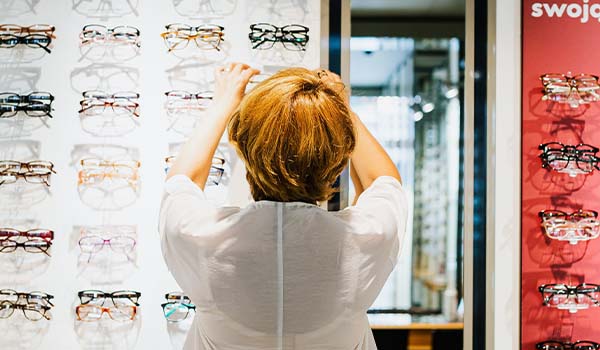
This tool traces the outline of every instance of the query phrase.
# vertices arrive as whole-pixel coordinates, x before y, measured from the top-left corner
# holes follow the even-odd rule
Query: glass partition
[[[422,315],[442,314],[449,320],[455,320],[462,289],[462,250],[461,135],[463,114],[461,105],[462,91],[462,57],[459,39],[370,38],[358,37],[351,40],[351,64],[352,106],[375,136],[387,150],[400,171],[411,202],[411,210],[408,228],[397,267],[371,309],[372,313],[406,313]],[[350,186],[350,198],[354,197]]]

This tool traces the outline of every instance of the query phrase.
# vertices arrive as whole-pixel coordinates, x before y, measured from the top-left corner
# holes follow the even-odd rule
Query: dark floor
[[[374,330],[373,332],[378,349],[379,350],[403,350],[407,349],[407,342],[408,338],[407,331],[393,330]],[[434,333],[433,346],[433,350],[463,350],[463,331],[437,331]]]

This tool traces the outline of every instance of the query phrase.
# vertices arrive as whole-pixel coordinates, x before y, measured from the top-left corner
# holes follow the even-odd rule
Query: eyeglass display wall
[[[600,54],[597,48],[600,27],[596,18],[600,9],[599,4],[568,2],[542,3],[528,0],[523,2],[522,87],[522,263],[521,337],[522,349],[598,349],[600,316],[600,249],[598,211],[600,207],[598,163],[598,148],[600,143],[600,88],[598,81]]]
[[[0,8],[0,349],[181,349],[195,311],[193,301],[183,295],[164,264],[157,231],[158,213],[166,170],[193,127],[202,124],[206,108],[210,103],[214,67],[233,61],[247,62],[263,71],[251,81],[249,88],[280,69],[289,66],[322,67],[323,34],[322,2],[315,0],[180,0],[166,1],[117,0],[1,1]],[[206,192],[218,204],[245,205],[250,199],[243,166],[224,138],[215,158]]]

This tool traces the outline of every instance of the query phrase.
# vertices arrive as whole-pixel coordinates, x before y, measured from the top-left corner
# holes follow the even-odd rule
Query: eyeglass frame
[[[134,307],[140,305],[138,301],[141,296],[141,292],[130,290],[121,290],[110,292],[104,292],[100,290],[82,290],[77,293],[77,295],[79,298],[81,305],[99,305],[91,302],[98,299],[102,300],[101,306],[103,306],[107,299],[110,299],[115,307],[124,306],[128,305],[117,304],[114,299],[125,299],[131,301]],[[95,293],[98,295],[91,296],[89,301],[84,302],[83,298],[87,292],[88,294]],[[134,297],[126,296],[127,295],[119,296],[114,296],[119,293],[131,293]]]
[[[99,169],[86,169],[84,168],[78,172],[78,185],[95,185],[95,182],[91,182],[90,180],[96,178],[101,178],[101,182],[107,179],[121,179],[127,181],[128,185],[134,187],[136,186],[136,184],[140,179],[139,175],[137,171],[132,172],[132,174],[125,175],[117,172],[110,172],[106,171],[102,172],[93,172]]]
[[[93,234],[91,235],[87,235],[82,237],[78,240],[78,244],[82,253],[93,255],[103,250],[106,245],[110,246],[111,250],[118,253],[122,253],[127,254],[134,250],[137,244],[136,239],[130,236],[126,235],[119,235],[113,236],[107,239],[102,236]],[[115,250],[110,242],[114,239],[122,239],[124,238],[128,239],[133,242],[130,249],[127,252],[123,251],[123,252]],[[82,245],[82,241],[93,238],[97,238],[103,241],[100,248],[94,251],[85,251],[82,247],[85,245]]]
[[[112,94],[102,90],[85,90],[82,94],[83,99],[87,99],[110,100],[122,99],[131,100],[136,100],[140,98],[140,94],[132,91],[119,91]],[[96,95],[93,94],[96,93]]]
[[[600,344],[593,341],[585,340],[580,340],[572,343],[570,342],[565,342],[554,340],[547,340],[542,342],[536,343],[536,349],[539,350],[590,350],[586,348],[582,349],[576,347],[578,343],[589,343],[594,346],[594,350],[600,349]],[[552,348],[548,348],[548,346],[543,343],[556,343],[560,344],[561,348],[560,349]]]
[[[117,321],[130,321],[134,320],[137,314],[137,306],[124,305],[121,307],[107,307],[91,304],[82,304],[77,306],[75,312],[76,312],[77,320],[85,322],[90,322],[99,321],[102,317],[104,313],[107,313],[112,320]],[[93,308],[101,310],[99,318],[93,319],[87,319],[86,317],[82,318],[80,312],[82,308]],[[132,313],[128,320],[121,320],[113,318],[112,311],[122,311],[123,309],[127,309]]]
[[[33,91],[27,94],[22,94],[11,92],[0,92],[0,104],[4,104],[8,105],[17,104],[15,105],[26,104],[32,102],[32,101],[46,103],[51,105],[55,98],[51,93],[43,91]],[[3,95],[5,99],[9,96],[17,97],[20,100],[15,102],[7,101],[2,101]],[[36,95],[47,95],[43,98],[31,98]]]
[[[42,300],[50,306],[55,306],[51,301],[55,297],[53,295],[43,292],[38,291],[26,292],[18,292],[14,290],[10,289],[0,289],[0,302],[5,300],[8,301],[13,302],[13,301],[6,299],[2,299],[2,295],[13,295],[17,297],[17,300],[15,300],[14,303],[18,303],[19,300],[23,298],[27,301],[28,304],[36,304],[38,301],[31,301],[31,298],[34,298],[36,292],[38,297],[36,299]],[[5,292],[15,292],[11,294],[2,293]]]
[[[596,147],[588,144],[581,143],[577,145],[566,145],[559,142],[551,142],[547,143],[541,144],[537,148],[543,152],[539,156],[542,161],[542,167],[557,170],[550,166],[549,158],[553,156],[563,161],[567,162],[567,167],[573,159],[578,169],[587,174],[591,173],[594,169],[600,169],[598,163],[600,160],[595,154],[600,150]],[[589,164],[593,169],[589,171],[587,171],[579,165],[580,162]],[[560,149],[552,149],[547,147],[550,145],[556,145],[560,146]],[[577,149],[582,146],[590,147],[590,150],[583,150]],[[583,160],[579,158],[582,156],[586,156],[590,158],[589,160]],[[565,167],[563,170],[569,169]],[[556,153],[560,152],[560,154]]]
[[[225,163],[225,159],[221,157],[213,156],[211,166],[209,170],[209,174],[207,178],[207,185],[213,185],[218,186],[225,171],[223,167]],[[168,173],[171,167],[171,163],[176,159],[176,156],[169,156],[165,158],[166,167],[165,168],[165,173]],[[213,179],[211,181],[211,175]],[[216,180],[214,179],[216,176]],[[217,162],[214,161],[217,160]]]
[[[53,109],[50,104],[45,103],[36,101],[34,103],[33,101],[25,105],[0,104],[0,108],[4,107],[2,108],[10,107],[10,111],[6,111],[4,112],[0,109],[0,119],[11,118],[17,116],[18,112],[24,112],[28,117],[37,118],[41,118],[46,117],[53,118],[52,113]],[[32,113],[38,111],[44,112],[40,115],[35,115]],[[34,107],[44,107],[39,109],[35,109]],[[10,114],[6,117],[5,114]]]
[[[222,41],[225,41],[224,36],[225,27],[218,25],[210,24],[193,27],[185,24],[177,23],[173,23],[165,26],[166,31],[160,34],[164,40],[169,52],[176,50],[183,50],[188,46],[189,42],[193,40],[198,48],[205,49],[198,41],[198,39],[203,42],[209,44],[209,46],[217,51],[221,50],[219,46]],[[178,43],[174,45],[170,45],[168,36],[174,34],[182,42],[186,42],[182,47]],[[203,40],[207,38],[214,38],[219,39],[214,41]],[[186,28],[170,28],[177,25],[180,25]],[[183,34],[181,37],[179,33]]]
[[[280,27],[267,23],[261,22],[263,23],[255,23],[250,25],[250,32],[247,36],[253,45],[251,49],[260,49],[266,43],[271,43],[271,45],[267,47],[263,47],[262,49],[269,49],[273,47],[276,42],[280,42],[287,49],[291,51],[305,51],[310,38],[308,34],[310,29],[308,27],[298,24],[291,24]],[[275,30],[266,31],[256,27],[261,26],[259,25],[269,26],[275,29]],[[267,33],[270,33],[274,35],[273,40],[268,40],[262,37]],[[285,44],[287,43],[291,44],[300,50],[290,50]],[[302,28],[301,30],[286,30],[285,28],[294,26]],[[300,41],[293,34],[298,34],[302,35],[304,40]],[[286,34],[290,34],[293,36],[294,40],[285,37]],[[258,33],[264,34],[260,36],[255,36],[253,35]]]
[[[539,77],[544,87],[542,100],[548,100],[560,103],[571,103],[568,99],[564,101],[553,99],[552,96],[562,95],[568,98],[573,92],[574,89],[580,97],[576,102],[573,107],[576,108],[581,104],[587,104],[591,102],[596,102],[600,100],[600,94],[596,93],[595,91],[600,89],[599,77],[595,75],[582,73],[575,76],[570,76],[559,73],[546,73]],[[580,96],[589,96],[587,95],[593,96],[591,101]],[[552,91],[552,89],[561,89],[568,90],[562,92]],[[559,85],[564,83],[564,86]],[[587,84],[590,86],[583,86]]]
[[[170,322],[180,322],[188,318],[190,310],[196,312],[196,307],[191,301],[189,297],[180,292],[171,292],[165,294],[165,298],[169,302],[162,303],[161,307],[163,310],[163,314],[166,320]],[[170,305],[178,305],[178,309],[182,307],[186,309],[186,313],[185,317],[180,320],[175,320],[169,319],[166,308]]]
[[[0,24],[0,34],[7,33],[15,34],[22,33],[30,33],[28,34],[43,33],[52,36],[54,39],[54,33],[56,29],[55,26],[44,24],[36,24],[29,26],[22,26],[14,24]],[[18,29],[18,31],[6,30],[8,31],[1,31],[6,27],[12,26],[14,27],[11,29]],[[42,27],[45,26],[48,28],[44,30],[43,29],[37,30],[32,30],[32,28],[38,26]]]
[[[50,187],[50,180],[51,172],[45,174],[30,172],[32,173],[20,173],[0,172],[0,186],[5,185],[12,184],[18,182],[19,177],[23,179],[28,183],[35,184],[43,184],[48,187]],[[6,177],[15,177],[11,182],[5,179]],[[32,178],[37,178],[41,181],[28,181]]]
[[[600,300],[592,297],[587,293],[600,293],[600,285],[587,283],[583,283],[578,285],[574,286],[563,284],[543,284],[538,287],[538,290],[542,296],[543,300],[543,305],[551,307],[550,299],[558,295],[564,295],[568,298],[573,296],[584,295],[588,297],[594,304],[588,306],[600,306]],[[578,292],[577,289],[581,287],[586,287],[588,286],[592,286],[592,291],[586,291]],[[564,289],[560,290],[555,290],[545,291],[546,288],[551,288],[563,285]],[[544,293],[548,293],[549,295],[545,297]],[[579,305],[579,302],[575,303]]]
[[[9,237],[21,237],[38,238],[50,241],[54,240],[54,231],[47,229],[40,229],[40,228],[23,231],[11,228],[0,228],[0,240],[5,239]],[[42,231],[45,233],[42,235],[31,235],[30,233],[34,231]],[[18,234],[13,235],[3,234],[10,231]]]
[[[558,217],[563,217],[567,220],[573,221],[575,218],[580,217],[578,220],[582,218],[587,218],[591,217],[596,218],[598,217],[598,212],[591,210],[587,210],[579,209],[578,211],[570,213],[558,210],[543,210],[538,213],[538,215],[542,220],[547,219]],[[580,215],[584,213],[588,213],[592,215]],[[555,212],[558,215],[554,215]]]
[[[26,162],[23,162],[11,160],[0,160],[0,175],[7,173],[12,174],[17,174],[36,173],[36,169],[40,168],[48,171],[39,174],[53,173],[56,174],[53,163],[49,161],[39,160],[34,160]],[[16,171],[8,170],[18,165],[20,170]],[[5,169],[2,168],[2,165],[8,165],[6,164],[13,165]],[[28,171],[21,171],[23,167]]]
[[[546,236],[551,239],[561,241],[567,241],[574,246],[579,242],[588,241],[600,237],[600,223],[597,212],[592,210],[585,210],[581,209],[570,214],[559,210],[542,210],[537,214],[541,221],[541,225]],[[567,233],[562,235],[555,234],[556,232],[563,233]]]
[[[0,239],[0,253],[11,253],[16,252],[18,248],[22,248],[25,252],[34,254],[43,253],[49,257],[52,256],[48,252],[52,245],[52,242],[41,238],[37,239],[28,239],[22,242],[19,242],[10,238],[14,237],[8,237],[5,239]],[[31,251],[26,249],[29,247],[35,247],[40,251]],[[42,243],[41,245],[27,246],[32,242]],[[6,245],[6,242],[10,242],[15,243],[12,245]],[[6,250],[12,248],[12,250]]]
[[[44,34],[31,34],[20,36],[13,34],[4,34],[0,33],[0,48],[13,48],[20,44],[25,45],[31,48],[41,48],[49,54],[52,52],[48,47],[52,44],[52,35]],[[35,46],[30,45],[30,40],[37,39],[47,39],[47,44],[43,45],[35,42]],[[3,44],[8,40],[16,40],[16,43],[13,45],[9,45]],[[8,39],[5,37],[9,37]]]
[[[115,99],[112,101],[103,101],[102,99],[92,98],[85,98],[79,102],[81,107],[78,113],[81,114],[85,114],[89,110],[96,108],[103,108],[103,112],[108,106],[116,113],[115,107],[119,107],[124,109],[129,112],[127,113],[139,118],[139,114],[138,110],[140,106],[138,102],[127,99]],[[119,106],[119,103],[124,103],[125,101],[131,104],[131,106]],[[92,102],[98,102],[95,104]]]
[[[104,159],[89,157],[91,158],[82,158],[79,162],[82,168],[84,169],[107,168],[111,168],[116,169],[121,167],[125,167],[133,170],[138,171],[141,166],[141,162],[134,160],[118,160],[112,161]],[[98,165],[90,164],[86,164],[87,161],[98,161]],[[119,162],[131,162],[131,164],[124,164],[126,163],[119,164]]]
[[[177,100],[213,100],[214,91],[203,91],[196,93],[191,93],[187,91],[183,90],[172,90],[165,92],[168,102],[170,98]],[[176,93],[181,93],[186,96],[174,95]]]
[[[113,38],[118,42],[126,42],[134,45],[140,47],[139,39],[141,34],[139,29],[135,27],[127,25],[123,25],[117,26],[110,28],[104,25],[98,24],[88,24],[83,27],[79,35],[81,41],[81,45],[86,45],[95,42],[106,42],[106,38]],[[133,33],[115,33],[116,28],[125,28],[134,29]],[[95,30],[90,30],[89,28],[95,26],[105,28],[106,32],[105,33],[101,33]],[[86,38],[86,32],[94,32],[99,34],[91,38]],[[100,35],[102,36],[102,40],[97,40],[96,37]],[[127,38],[126,40],[119,39],[119,36],[123,36]]]
[[[22,310],[25,317],[26,318],[31,321],[38,321],[45,317],[46,320],[50,320],[52,318],[46,313],[51,310],[51,307],[35,303],[36,304],[23,304],[13,303],[9,301],[5,300],[0,302],[0,310],[2,309],[2,305],[8,304],[11,306],[12,312],[6,317],[2,317],[5,319],[10,318],[14,314],[14,310],[18,309]],[[29,317],[26,312],[26,309],[30,311],[34,311],[38,313],[42,316],[38,319],[33,319]],[[42,312],[39,311],[40,307],[44,311]]]

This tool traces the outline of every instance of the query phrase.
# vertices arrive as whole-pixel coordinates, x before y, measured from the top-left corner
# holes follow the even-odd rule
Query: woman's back
[[[374,348],[366,317],[366,310],[371,305],[394,266],[407,209],[402,188],[396,179],[381,178],[364,194],[357,205],[336,213],[328,212],[314,205],[296,202],[288,203],[259,201],[243,209],[213,207],[200,190],[187,178],[177,177],[169,182],[161,219],[165,258],[172,272],[182,287],[190,296],[198,308],[198,315],[194,325],[196,335],[188,338],[189,349],[197,349],[200,343],[205,348],[227,349],[235,348],[235,344],[245,344],[244,349],[278,348],[278,342],[284,349],[335,349]],[[188,218],[183,225],[172,221],[174,216]]]
[[[285,68],[259,84],[245,96],[246,85],[257,71],[245,64],[234,63],[216,69],[214,98],[203,123],[197,127],[178,155],[169,172],[161,210],[160,227],[164,257],[172,273],[182,289],[197,306],[197,314],[185,350],[212,349],[344,349],[376,349],[366,313],[395,265],[400,243],[406,227],[408,205],[395,164],[350,108],[344,85],[339,77],[325,70],[312,71],[302,68]],[[207,200],[203,190],[213,165],[211,160],[227,126],[230,143],[245,165],[247,182],[255,202],[245,209],[217,207]],[[336,191],[335,181],[349,164],[357,199],[357,204],[334,214],[316,207],[315,203],[330,199]]]

